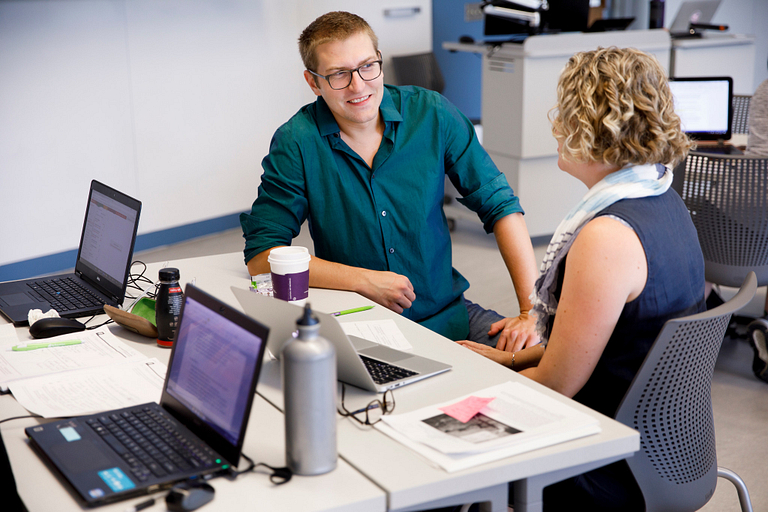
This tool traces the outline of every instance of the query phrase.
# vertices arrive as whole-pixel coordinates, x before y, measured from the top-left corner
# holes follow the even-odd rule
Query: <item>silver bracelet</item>
[[[515,352],[512,352],[512,363],[510,367],[512,369],[514,369],[515,361]]]

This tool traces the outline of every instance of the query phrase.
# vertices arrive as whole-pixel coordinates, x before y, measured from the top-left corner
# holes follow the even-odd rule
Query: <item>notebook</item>
[[[718,145],[710,145],[700,144],[697,150],[702,151],[718,152],[722,154],[738,154],[742,152],[735,147],[723,142],[732,138],[733,100],[733,82],[731,77],[676,77],[670,79],[669,84],[674,100],[676,114],[680,117],[683,130],[693,139],[699,141],[716,141]]]
[[[87,506],[95,506],[161,490],[187,478],[228,473],[238,465],[268,334],[268,328],[189,284],[185,290],[177,337],[172,350],[160,403],[150,403],[97,414],[56,421],[25,429],[31,445],[54,470],[62,476]],[[146,432],[147,441],[133,440],[133,434]]]
[[[683,1],[672,23],[669,27],[669,32],[672,37],[691,37],[690,24],[709,24],[718,8],[721,0],[694,0],[692,1]]]
[[[0,283],[0,312],[17,326],[26,325],[29,309],[39,309],[45,312],[53,308],[63,317],[71,318],[102,313],[104,303],[117,307],[123,302],[136,238],[141,207],[141,202],[93,179],[90,187],[84,223],[74,272],[61,274],[40,279],[29,279]]]
[[[332,342],[336,350],[338,380],[369,391],[382,392],[421,380],[450,370],[451,366],[428,358],[397,350],[354,336],[348,336],[334,316],[313,310],[320,322],[320,335]],[[303,307],[256,293],[249,290],[230,287],[246,314],[269,326],[270,330],[267,347],[274,357],[279,357],[282,346],[296,331],[296,320],[302,316]],[[390,370],[386,365],[395,367]]]

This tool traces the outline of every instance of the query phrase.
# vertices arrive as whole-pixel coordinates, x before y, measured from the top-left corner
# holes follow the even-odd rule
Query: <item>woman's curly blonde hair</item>
[[[673,166],[682,161],[694,145],[682,130],[679,117],[675,114],[673,100],[664,71],[654,57],[636,49],[611,47],[578,53],[571,57],[560,77],[557,88],[558,104],[550,114],[553,134],[562,142],[561,155],[569,160],[581,163],[595,161],[620,166],[662,163]]]

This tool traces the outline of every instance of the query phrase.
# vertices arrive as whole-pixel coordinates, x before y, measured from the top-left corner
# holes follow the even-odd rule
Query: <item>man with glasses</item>
[[[529,298],[537,273],[533,250],[518,200],[477,139],[472,124],[440,94],[420,88],[385,85],[376,35],[363,19],[347,12],[331,12],[318,18],[304,30],[299,39],[300,53],[305,66],[304,79],[318,98],[277,130],[262,164],[264,170],[258,196],[250,213],[240,215],[245,239],[245,261],[252,276],[270,271],[267,256],[272,248],[289,245],[307,218],[316,253],[310,263],[310,286],[355,291],[451,339],[469,339],[512,351],[537,343]],[[442,207],[446,174],[464,198],[458,200],[479,215],[487,232],[493,231],[514,284],[522,315],[507,319],[464,299],[463,293],[470,285],[452,266],[450,234]]]

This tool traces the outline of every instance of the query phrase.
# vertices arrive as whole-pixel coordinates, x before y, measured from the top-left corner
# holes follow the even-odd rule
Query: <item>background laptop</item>
[[[160,402],[53,422],[25,429],[31,444],[60,474],[89,506],[100,505],[159,490],[191,477],[228,471],[237,467],[268,335],[266,327],[189,284],[185,291],[177,338],[173,347]],[[150,429],[155,436],[148,435],[145,442],[131,440],[133,431]],[[155,425],[150,425],[154,418],[158,418]]]
[[[381,392],[415,382],[449,370],[451,366],[431,359],[386,347],[358,337],[346,335],[338,321],[334,316],[313,310],[320,322],[320,335],[333,343],[336,350],[338,380],[370,391]],[[247,314],[270,327],[270,336],[268,340],[268,348],[275,357],[279,357],[282,345],[296,331],[296,320],[302,316],[303,307],[256,293],[249,290],[231,287],[234,294]],[[378,364],[391,365],[400,369],[388,377],[375,377]]]
[[[669,80],[670,88],[674,98],[675,110],[681,120],[683,130],[693,139],[699,141],[716,141],[718,145],[700,145],[697,151],[706,151],[730,154],[741,154],[739,149],[723,142],[731,139],[733,111],[733,82],[731,77],[676,77]]]
[[[77,317],[102,313],[104,303],[117,307],[123,302],[136,238],[141,207],[141,202],[93,179],[90,187],[85,217],[74,273],[66,273],[53,276],[0,283],[0,311],[17,326],[26,325],[29,309],[41,309],[44,313],[53,307],[62,317]]]
[[[682,2],[678,11],[669,29],[671,37],[691,37],[690,28],[690,23],[709,24],[712,20],[719,6],[721,0],[696,0]]]

